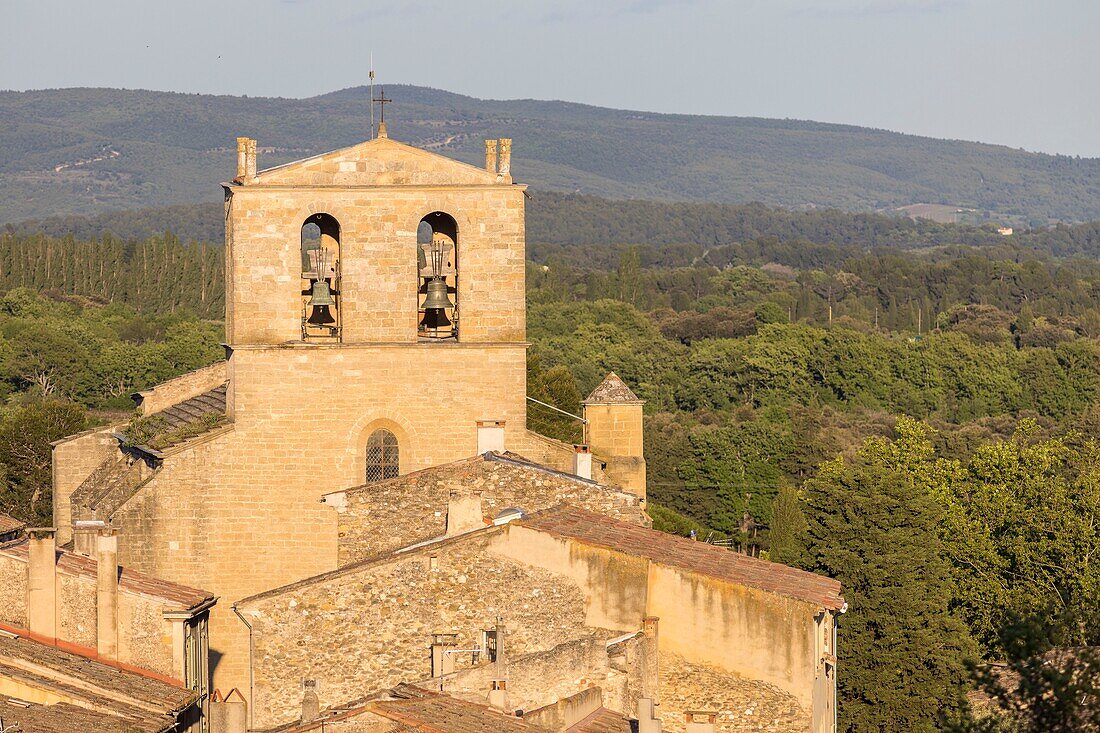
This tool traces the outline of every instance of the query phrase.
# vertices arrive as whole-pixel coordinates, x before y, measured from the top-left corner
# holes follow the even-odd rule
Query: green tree
[[[3,468],[6,485],[0,494],[0,510],[34,525],[47,526],[52,524],[52,485],[51,462],[52,456],[50,442],[82,430],[86,421],[84,409],[70,402],[52,400],[32,402],[23,406],[11,408],[0,418],[0,464]]]
[[[839,579],[850,609],[841,621],[838,652],[844,673],[838,678],[840,729],[853,733],[890,730],[932,731],[942,710],[961,710],[967,674],[962,660],[977,651],[964,626],[951,612],[953,586],[950,565],[944,556],[940,530],[945,514],[919,478],[899,464],[898,457],[911,448],[926,454],[929,448],[923,435],[902,435],[898,446],[879,439],[869,440],[850,462],[839,458],[822,465],[819,475],[806,483],[808,529],[807,569]]]

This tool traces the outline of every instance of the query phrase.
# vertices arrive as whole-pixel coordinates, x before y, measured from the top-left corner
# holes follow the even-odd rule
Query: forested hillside
[[[1054,676],[1035,654],[1100,643],[1100,443],[1100,266],[1096,223],[1001,236],[991,229],[831,211],[794,213],[762,207],[606,201],[536,192],[530,206],[528,394],[571,413],[607,371],[615,370],[645,399],[650,508],[657,526],[833,576],[843,581],[850,609],[841,622],[841,717],[844,730],[1079,731],[1100,686],[1100,667],[1081,652],[1077,671]],[[139,233],[158,219],[147,211],[137,216],[73,221],[82,237],[55,237],[14,229],[0,238],[0,456],[5,479],[0,509],[32,521],[49,521],[49,439],[124,416],[129,393],[221,357],[222,270],[221,247],[161,234],[128,240],[101,234],[101,227]],[[974,685],[968,662],[1006,659],[1023,682],[1006,692],[986,679],[985,692],[1024,702],[1035,725],[1011,729],[970,722],[963,696]],[[576,422],[532,406],[530,426],[576,441]],[[216,205],[178,212],[181,224],[219,215]],[[1053,700],[1066,726],[1051,726]]]
[[[797,209],[830,207],[863,212],[928,202],[976,210],[967,216],[999,222],[1040,224],[1100,218],[1100,160],[1035,154],[999,146],[925,138],[865,128],[800,121],[640,113],[559,102],[482,100],[427,88],[393,85],[385,88],[394,101],[386,118],[393,138],[480,165],[485,137],[513,137],[516,178],[544,189],[637,199],[744,203],[754,201]],[[258,139],[262,168],[359,142],[369,136],[366,89],[354,88],[306,99],[228,97],[110,89],[72,89],[0,93],[0,223],[65,215],[219,200],[221,191],[211,182],[229,179],[235,170],[235,136],[249,135]]]

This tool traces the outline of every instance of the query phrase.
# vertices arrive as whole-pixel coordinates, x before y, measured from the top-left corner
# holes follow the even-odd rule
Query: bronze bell
[[[313,282],[311,296],[308,304],[315,307],[320,306],[330,306],[335,304],[328,284],[326,280],[318,280]]]
[[[313,283],[311,296],[308,304],[313,309],[307,321],[310,325],[322,326],[335,323],[335,318],[331,315],[330,306],[335,304],[327,280],[318,280]]]
[[[451,322],[447,316],[446,309],[454,307],[448,296],[448,288],[445,280],[441,278],[433,278],[427,285],[427,294],[423,306],[425,313],[421,323],[422,327],[432,329],[450,326]]]

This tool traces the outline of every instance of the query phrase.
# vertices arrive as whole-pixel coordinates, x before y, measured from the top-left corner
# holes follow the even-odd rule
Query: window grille
[[[368,439],[366,454],[366,482],[371,483],[399,476],[399,446],[396,436],[388,430],[381,429],[373,432]]]

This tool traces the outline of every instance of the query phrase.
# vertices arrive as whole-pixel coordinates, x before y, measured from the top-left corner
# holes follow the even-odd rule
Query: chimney
[[[637,717],[638,725],[637,729],[638,733],[661,733],[662,729],[662,724],[660,719],[656,718],[653,698],[643,697],[638,699],[637,704]]]
[[[509,702],[507,690],[507,682],[504,680],[492,680],[490,690],[488,694],[488,704],[492,707],[503,712],[513,712],[509,706]]]
[[[654,616],[647,616],[642,619],[642,628],[644,640],[642,648],[642,694],[649,697],[654,704],[658,704],[659,678],[658,617]]]
[[[451,491],[449,497],[446,528],[446,535],[450,536],[485,527],[481,492],[457,491]]]
[[[94,557],[96,553],[97,537],[100,530],[106,527],[106,523],[101,520],[76,520],[72,526],[73,548],[75,553],[90,557]]]
[[[480,455],[490,451],[504,452],[505,448],[505,420],[478,420],[477,424],[477,454]]]
[[[248,174],[248,166],[247,162],[248,152],[248,144],[249,138],[245,137],[237,137],[237,165],[236,180],[243,180]]]
[[[485,142],[485,170],[493,174],[497,174],[497,140],[487,140]]]
[[[246,176],[253,179],[257,174],[257,141],[254,139],[249,139],[247,143],[246,160]]]
[[[587,445],[574,445],[573,468],[573,472],[577,477],[592,480],[592,455],[590,449]]]
[[[511,145],[512,140],[509,138],[499,138],[499,161],[498,176],[505,178],[510,178]]]
[[[118,656],[118,546],[117,529],[105,528],[100,530],[97,536],[96,558],[97,562],[97,652],[100,659],[116,660]]]
[[[305,724],[317,719],[320,715],[320,707],[319,698],[316,692],[316,681],[313,679],[308,679],[304,681],[304,691],[302,701],[301,723]]]
[[[56,640],[56,605],[57,601],[56,584],[56,560],[55,527],[31,528],[27,530],[30,539],[28,555],[27,620],[29,633],[51,643]]]
[[[717,713],[712,711],[685,711],[685,733],[716,733]]]

